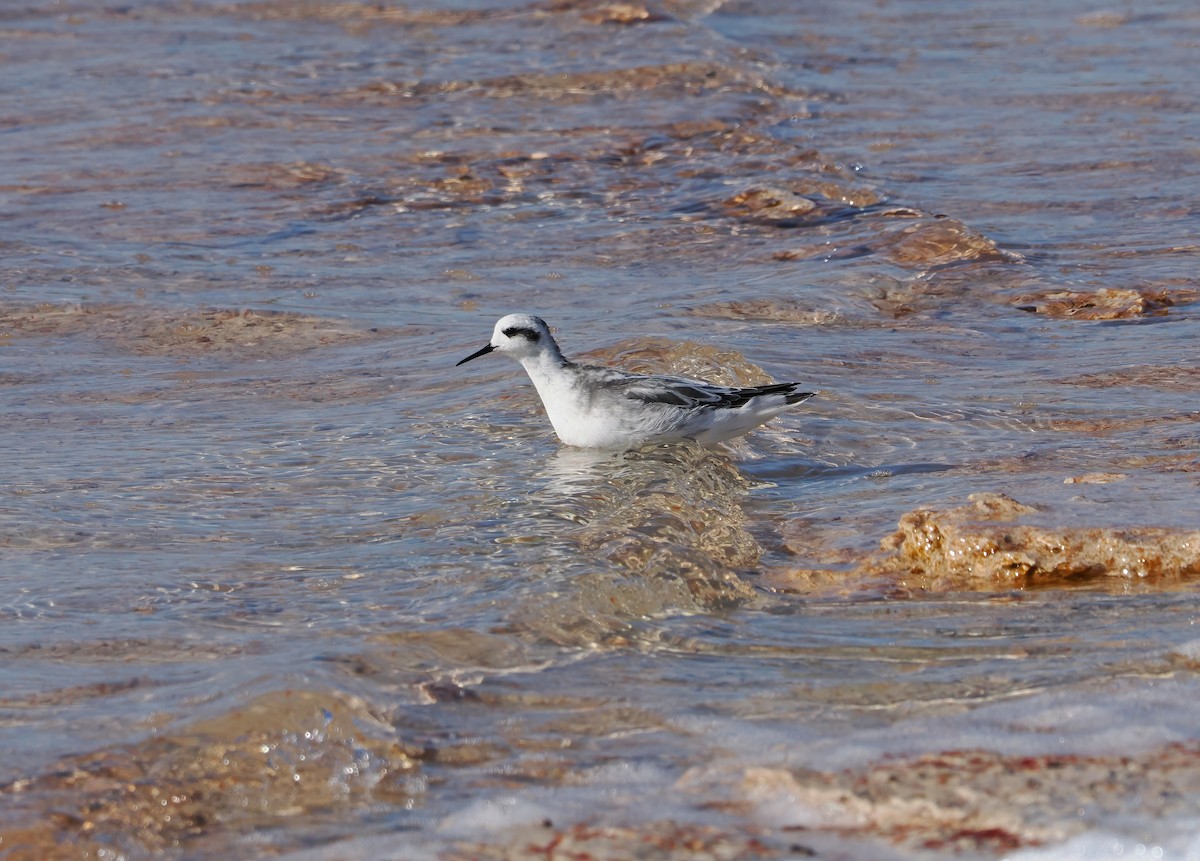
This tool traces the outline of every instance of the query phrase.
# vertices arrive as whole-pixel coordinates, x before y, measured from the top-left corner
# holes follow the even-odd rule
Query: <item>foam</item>
[[[1094,832],[1081,835],[1056,846],[1028,849],[1006,856],[1002,861],[1105,861],[1110,858],[1125,861],[1200,861],[1200,818],[1185,820],[1173,820],[1156,823],[1157,836],[1153,841],[1108,833]]]
[[[455,837],[477,837],[482,834],[491,834],[523,826],[537,824],[552,818],[552,812],[549,808],[526,796],[500,795],[471,802],[447,815],[439,824],[438,830],[445,835]]]

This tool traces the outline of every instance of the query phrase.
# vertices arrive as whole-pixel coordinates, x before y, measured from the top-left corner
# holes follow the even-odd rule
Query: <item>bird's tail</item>
[[[762,394],[779,394],[783,395],[787,405],[793,405],[804,401],[816,395],[816,392],[807,392],[797,391],[800,385],[799,383],[783,383],[779,384],[773,384],[757,387],[757,393]]]

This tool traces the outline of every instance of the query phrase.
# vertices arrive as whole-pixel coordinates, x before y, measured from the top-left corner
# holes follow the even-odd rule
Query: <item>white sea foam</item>
[[[1200,818],[1156,823],[1156,837],[1150,840],[1100,832],[1084,834],[1058,845],[1028,849],[1006,856],[1004,861],[1107,861],[1114,858],[1123,861],[1200,861]]]
[[[472,802],[446,816],[437,829],[445,835],[460,837],[475,837],[516,827],[535,824],[551,818],[551,812],[549,808],[524,795],[497,795]]]

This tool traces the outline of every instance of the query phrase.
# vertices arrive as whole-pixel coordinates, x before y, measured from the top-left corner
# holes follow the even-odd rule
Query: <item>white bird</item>
[[[458,362],[457,366],[494,351],[507,354],[522,364],[538,392],[558,438],[566,445],[586,448],[627,449],[653,443],[690,439],[710,446],[743,434],[816,394],[799,390],[799,382],[739,388],[720,386],[684,377],[636,374],[611,368],[579,364],[565,358],[542,318],[526,314],[511,314],[498,320],[489,344]]]

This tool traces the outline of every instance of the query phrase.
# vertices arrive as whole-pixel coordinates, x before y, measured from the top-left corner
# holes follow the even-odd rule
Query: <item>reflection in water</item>
[[[728,608],[753,600],[756,591],[737,573],[753,567],[761,554],[742,506],[748,484],[727,456],[692,443],[677,443],[618,453],[561,448],[538,474],[545,483],[528,497],[528,515],[546,523],[554,535],[549,539],[571,557],[586,561],[578,575],[571,578],[557,601],[538,600],[538,606],[518,610],[515,621],[536,636],[567,644],[594,644],[640,636],[630,624],[630,620]]]
[[[560,446],[547,460],[543,469],[536,475],[547,477],[544,490],[549,497],[560,497],[567,501],[575,497],[586,497],[600,484],[612,479],[627,459],[628,452]]]
[[[565,490],[573,493],[573,519],[580,524],[571,534],[586,551],[598,551],[613,543],[631,540],[698,551],[710,560],[731,568],[750,567],[758,560],[758,547],[745,530],[746,516],[741,506],[749,485],[726,455],[689,442],[638,449],[613,457],[592,453],[556,454],[551,467],[553,478],[546,488],[558,494]],[[639,550],[626,547],[632,558],[655,552],[648,546]]]

